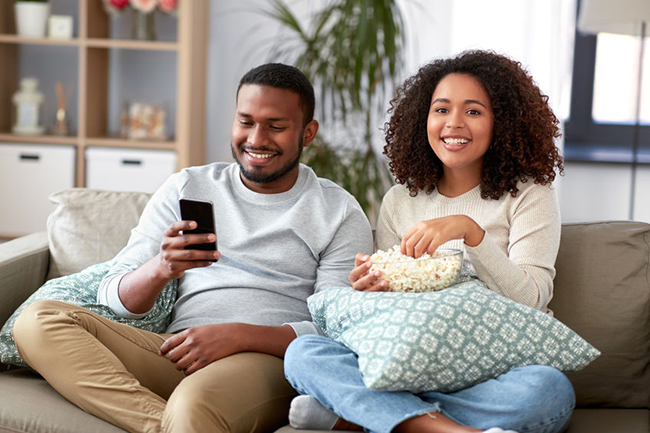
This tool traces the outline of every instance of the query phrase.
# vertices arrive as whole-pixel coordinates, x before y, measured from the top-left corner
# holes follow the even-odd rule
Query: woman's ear
[[[319,124],[316,120],[312,120],[305,126],[303,134],[303,146],[307,146],[312,143],[315,138],[319,128]]]

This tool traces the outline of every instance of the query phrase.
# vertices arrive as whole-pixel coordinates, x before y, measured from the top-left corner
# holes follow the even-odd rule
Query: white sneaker
[[[510,430],[504,430],[500,428],[496,427],[483,431],[485,432],[482,433],[517,433],[516,431]]]

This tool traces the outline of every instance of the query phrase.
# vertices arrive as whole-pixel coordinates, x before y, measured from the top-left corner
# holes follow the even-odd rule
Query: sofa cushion
[[[583,370],[568,375],[574,385],[578,406],[595,405],[634,408],[650,406],[650,224],[635,222],[605,222],[607,223],[565,224],[562,229],[561,243],[556,265],[554,297],[550,305],[557,317],[601,351],[602,355]]]
[[[346,345],[358,355],[359,367],[365,384],[369,389],[418,392],[429,391],[450,392],[469,387],[502,374],[516,367],[537,364],[549,365],[564,371],[581,369],[599,355],[598,351],[570,329],[549,315],[506,298],[490,290],[481,281],[473,280],[454,285],[442,291],[429,293],[361,292],[348,287],[327,289],[308,298],[309,308],[315,322],[329,337]]]
[[[113,258],[126,244],[129,238],[131,229],[136,226],[142,212],[151,195],[147,193],[106,191],[81,188],[71,188],[50,195],[50,200],[57,205],[47,222],[47,227],[51,256],[50,267],[47,278],[49,279],[78,272],[91,265],[103,262]]]

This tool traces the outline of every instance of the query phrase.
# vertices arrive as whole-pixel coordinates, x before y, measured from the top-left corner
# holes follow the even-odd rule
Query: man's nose
[[[260,146],[266,144],[268,137],[264,128],[260,125],[256,125],[250,130],[248,138],[248,142],[253,145]]]

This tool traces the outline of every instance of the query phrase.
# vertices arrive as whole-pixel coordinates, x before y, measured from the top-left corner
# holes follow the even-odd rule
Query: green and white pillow
[[[145,317],[141,319],[125,319],[115,315],[111,309],[103,305],[97,303],[97,293],[101,281],[108,272],[111,265],[110,261],[88,267],[80,272],[66,276],[50,280],[30,296],[9,318],[0,331],[0,363],[27,366],[18,353],[13,336],[13,326],[18,315],[29,305],[38,300],[58,300],[81,306],[106,318],[138,328],[158,333],[163,333],[171,321],[171,313],[177,294],[178,280],[170,281],[158,298],[152,311]]]
[[[538,364],[551,366],[563,371],[574,371],[582,369],[599,356],[600,352],[565,325],[549,315],[506,298],[490,290],[480,280],[465,281],[438,292],[425,293],[361,292],[348,287],[327,289],[308,298],[309,308],[314,320],[327,336],[346,345],[358,355],[360,369],[365,385],[371,389],[390,391],[409,391],[415,393],[430,391],[451,392],[472,386],[521,366]]]

